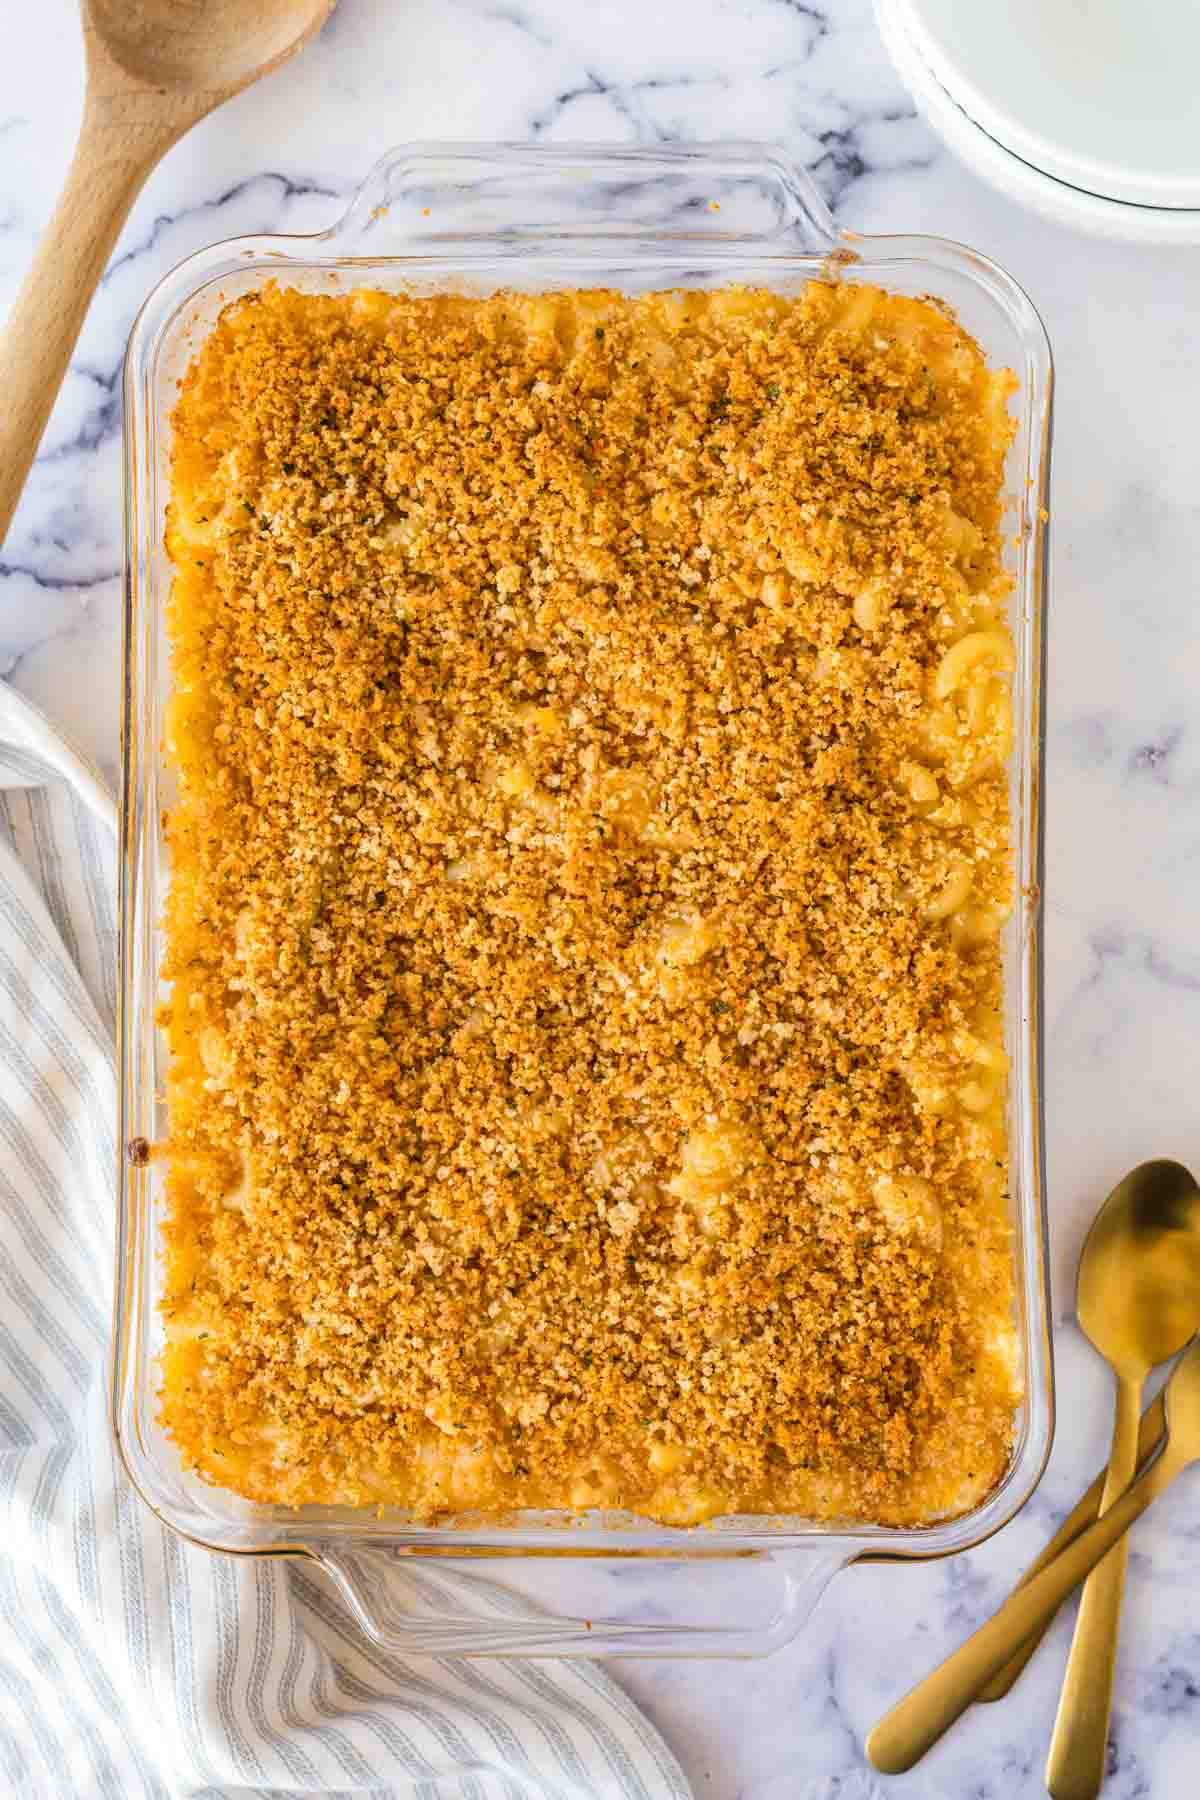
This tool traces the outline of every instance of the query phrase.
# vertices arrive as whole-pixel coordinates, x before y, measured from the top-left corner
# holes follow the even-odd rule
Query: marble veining
[[[625,1662],[616,1671],[661,1726],[705,1800],[1035,1800],[1071,1624],[1063,1617],[1008,1704],[976,1711],[910,1776],[884,1784],[862,1764],[861,1739],[880,1711],[997,1604],[1103,1457],[1108,1432],[1109,1380],[1070,1322],[1073,1261],[1095,1203],[1127,1165],[1154,1153],[1200,1162],[1200,734],[1195,723],[1200,680],[1200,366],[1195,349],[1196,252],[1092,243],[1022,214],[955,164],[920,122],[882,52],[867,0],[658,0],[342,0],[328,30],[306,56],[206,121],[170,154],[140,197],[88,320],[0,566],[0,673],[61,721],[115,773],[120,640],[120,370],[128,329],[147,290],[175,262],[210,241],[247,232],[320,230],[333,222],[378,154],[403,140],[501,138],[659,143],[681,138],[771,138],[811,171],[842,223],[863,231],[933,231],[977,246],[1013,272],[1043,312],[1055,349],[1058,381],[1051,575],[1046,1087],[1060,1402],[1058,1439],[1043,1486],[1016,1522],[968,1557],[926,1566],[852,1569],[835,1579],[797,1643],[764,1663]],[[1118,1680],[1107,1800],[1196,1800],[1200,1775],[1200,1477],[1185,1477],[1135,1532]],[[0,7],[0,308],[12,298],[65,170],[83,85],[74,0],[39,0],[38,7]],[[674,1601],[670,1577],[634,1570],[613,1585],[632,1612],[662,1618]]]

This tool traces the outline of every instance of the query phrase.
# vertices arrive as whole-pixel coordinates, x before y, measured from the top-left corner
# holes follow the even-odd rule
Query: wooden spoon
[[[315,35],[330,14],[336,0],[81,0],[86,76],[84,112],[76,150],[59,202],[15,303],[0,348],[0,544],[4,540],[90,301],[133,201],[153,167],[182,134],[213,109],[279,65]]]

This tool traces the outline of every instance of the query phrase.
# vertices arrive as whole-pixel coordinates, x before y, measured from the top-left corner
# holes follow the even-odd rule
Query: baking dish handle
[[[431,1655],[605,1656],[754,1658],[768,1655],[791,1641],[809,1617],[832,1577],[853,1558],[848,1546],[829,1543],[775,1553],[746,1551],[654,1562],[653,1593],[645,1581],[651,1566],[639,1556],[555,1556],[532,1559],[552,1580],[567,1564],[574,1582],[581,1561],[592,1570],[605,1564],[616,1588],[637,1568],[644,1577],[625,1617],[556,1616],[494,1576],[502,1568],[517,1578],[531,1567],[531,1559],[509,1555],[485,1559],[490,1572],[481,1573],[481,1558],[415,1555],[393,1545],[323,1545],[310,1551],[363,1632],[383,1649],[399,1653]],[[755,1623],[726,1622],[686,1623],[668,1617],[671,1584],[659,1581],[665,1570],[686,1580],[689,1600],[704,1592],[705,1562],[738,1588],[750,1569],[771,1577],[773,1607]],[[729,1587],[722,1596],[728,1610]]]
[[[660,255],[673,247],[744,253],[753,248],[822,257],[843,246],[843,238],[810,173],[780,147],[758,141],[616,147],[610,145],[447,142],[401,145],[389,151],[369,172],[342,218],[317,238],[323,254],[344,257],[440,254],[453,245],[486,247],[490,260],[512,256],[522,260],[550,241],[561,247],[653,245]],[[287,255],[296,240],[274,239]]]

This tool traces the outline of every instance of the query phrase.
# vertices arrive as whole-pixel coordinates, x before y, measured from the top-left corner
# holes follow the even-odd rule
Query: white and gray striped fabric
[[[17,694],[0,682],[0,1794],[26,1800],[158,1800],[178,1796],[361,1794],[449,1800],[688,1800],[688,1784],[661,1739],[617,1686],[590,1662],[399,1660],[378,1652],[357,1633],[318,1578],[275,1561],[245,1563],[196,1550],[162,1529],[121,1476],[106,1415],[114,1218],[115,812],[102,781]]]

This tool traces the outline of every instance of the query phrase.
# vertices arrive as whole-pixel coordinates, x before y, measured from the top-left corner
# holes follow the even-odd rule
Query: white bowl
[[[1015,35],[1028,5],[1043,21],[1061,14],[1055,0],[1026,0],[1018,8],[979,6],[968,0],[875,0],[876,19],[887,50],[923,116],[968,167],[1011,199],[1063,225],[1112,239],[1162,244],[1200,244],[1200,116],[1186,117],[1190,96],[1166,78],[1158,80],[1162,103],[1154,131],[1147,119],[1156,71],[1145,59],[1125,83],[1108,41],[1069,46],[1080,66],[1072,83],[1062,55],[1049,69],[1025,40],[1003,54],[1004,32],[994,27],[997,13]],[[1123,15],[1121,0],[1107,0],[1097,11],[1072,9],[1088,30],[1109,31]],[[1187,69],[1200,65],[1200,12],[1191,0],[1181,0],[1183,30],[1198,39]],[[985,14],[992,15],[987,31],[976,28]]]

